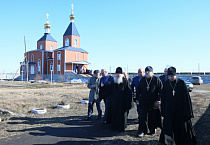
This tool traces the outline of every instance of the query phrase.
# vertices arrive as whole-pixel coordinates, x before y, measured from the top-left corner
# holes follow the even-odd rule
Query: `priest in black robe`
[[[118,67],[116,70],[116,76],[114,77],[114,81],[111,85],[111,105],[112,123],[112,128],[116,131],[120,132],[125,131],[125,129],[127,126],[127,112],[130,108],[131,109],[132,98],[132,94],[130,86],[127,80],[124,76],[121,67]]]
[[[163,125],[163,129],[161,135],[160,142],[164,143],[165,144],[169,144],[169,142],[178,145],[194,145],[196,144],[196,140],[194,130],[191,122],[191,118],[194,118],[193,113],[191,99],[184,81],[176,77],[176,70],[174,67],[170,67],[169,69],[168,67],[168,77],[169,79],[164,83],[162,92],[161,97],[161,114],[163,118],[164,116]]]
[[[150,66],[149,66],[145,68],[145,77],[142,78],[137,89],[136,98],[137,104],[139,104],[139,129],[138,136],[141,137],[142,137],[147,134],[152,135],[156,133],[157,126],[158,127],[162,127],[161,123],[160,108],[159,110],[160,104],[160,95],[162,87],[162,83],[160,79],[157,77],[153,75],[153,68]]]

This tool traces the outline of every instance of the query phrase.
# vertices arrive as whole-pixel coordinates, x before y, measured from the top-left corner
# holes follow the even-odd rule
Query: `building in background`
[[[51,73],[51,70],[53,70],[53,74],[62,75],[64,75],[69,72],[80,73],[85,73],[88,67],[88,52],[81,48],[80,47],[80,36],[74,23],[74,19],[75,17],[73,14],[73,4],[72,6],[72,12],[70,16],[70,23],[63,36],[63,47],[59,48],[57,48],[57,41],[51,36],[50,31],[50,27],[51,27],[49,23],[48,18],[49,15],[47,13],[47,21],[45,25],[44,26],[45,31],[44,36],[40,38],[37,42],[37,49],[35,50],[29,51],[24,54],[25,58],[25,62],[21,64],[20,73],[21,75],[22,71],[26,75],[27,65],[28,62],[28,74],[31,75],[35,75],[37,74],[42,75],[46,75]]]

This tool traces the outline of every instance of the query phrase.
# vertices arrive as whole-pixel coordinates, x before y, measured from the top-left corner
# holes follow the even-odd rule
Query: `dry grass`
[[[37,127],[56,127],[75,119],[68,116],[87,116],[87,104],[80,104],[81,99],[87,99],[89,91],[85,84],[78,85],[74,85],[67,83],[55,83],[52,85],[48,84],[28,83],[15,82],[15,84],[19,84],[24,86],[15,87],[13,86],[0,85],[1,89],[0,94],[0,108],[4,108],[12,111],[18,113],[23,114],[27,116],[26,118],[21,118],[13,116],[8,116],[1,124],[0,137],[7,137],[26,132],[30,132],[30,129]],[[209,106],[210,98],[210,84],[199,86],[194,86],[194,90],[191,94],[195,118],[191,121],[195,124],[195,129],[198,134],[198,143],[202,145],[210,141],[210,125],[209,127],[210,110],[207,110]],[[141,144],[157,144],[160,132],[160,129],[155,136],[151,137],[149,136],[145,138],[141,139],[136,137],[138,125],[136,124],[129,125],[125,132],[112,137],[102,138],[99,137],[95,139],[102,140],[106,139],[111,141],[116,140],[115,144],[124,144],[125,141],[131,144],[138,144],[139,141],[145,141]],[[42,115],[33,114],[31,111],[34,108],[47,108],[47,113]],[[56,106],[62,102],[64,102],[71,105],[69,110],[57,109]],[[5,116],[5,114],[0,114],[0,116]],[[109,141],[105,142],[105,144],[109,144]]]

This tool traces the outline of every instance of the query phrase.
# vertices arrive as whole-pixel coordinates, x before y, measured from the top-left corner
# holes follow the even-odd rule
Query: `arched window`
[[[31,57],[31,62],[34,62],[34,54],[32,54]]]
[[[38,60],[38,72],[42,71],[41,70],[41,62],[42,61]]]
[[[44,49],[43,48],[42,44],[41,46],[40,44],[40,50]]]
[[[51,50],[53,50],[53,46],[51,44],[50,49]]]
[[[61,60],[61,53],[59,51],[57,54],[57,60]]]
[[[67,37],[65,40],[65,46],[69,46],[69,39]]]
[[[77,46],[78,44],[78,40],[76,38],[74,41],[74,46]]]

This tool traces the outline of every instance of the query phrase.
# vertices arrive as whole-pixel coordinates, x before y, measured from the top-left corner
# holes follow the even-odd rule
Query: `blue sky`
[[[54,0],[9,0],[0,2],[0,47],[1,51],[0,56],[0,73],[5,72],[15,72],[19,66],[19,62],[23,61],[24,45],[24,36],[26,36],[27,50],[31,50],[36,49],[37,40],[43,36],[44,32],[44,25],[46,22],[46,13],[49,13],[49,21],[51,25],[51,34],[58,42],[58,48],[62,46],[62,41],[63,35],[70,22],[69,17],[71,13],[71,4],[74,4],[75,23],[81,37],[81,47],[89,52],[89,56],[90,68],[95,69],[105,68],[114,71],[116,67],[121,66],[124,70],[128,68],[129,72],[136,72],[139,67],[144,68],[149,65],[153,67],[154,72],[162,72],[166,66],[175,66],[179,72],[187,71],[198,72],[198,63],[201,71],[210,71],[210,1],[208,0],[116,0],[108,0],[104,1],[100,0],[64,0],[60,1]]]

